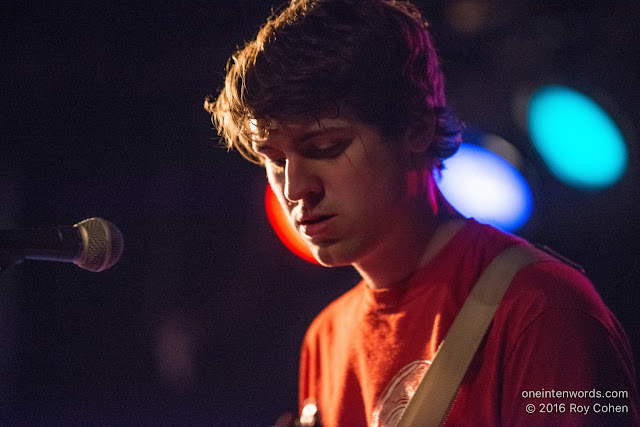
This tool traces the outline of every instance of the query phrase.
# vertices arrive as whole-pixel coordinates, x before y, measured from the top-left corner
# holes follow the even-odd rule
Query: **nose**
[[[305,159],[300,159],[295,158],[291,159],[287,159],[285,170],[285,179],[284,194],[287,200],[291,202],[304,201],[309,202],[322,196],[323,187],[321,179]]]

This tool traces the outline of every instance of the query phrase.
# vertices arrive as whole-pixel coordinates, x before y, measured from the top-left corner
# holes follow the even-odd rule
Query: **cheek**
[[[267,169],[267,177],[268,183],[271,188],[276,195],[283,194],[284,187],[284,183],[279,174],[277,174]]]
[[[279,180],[279,175],[271,172],[267,172],[268,184],[270,188],[271,193],[275,198],[282,209],[288,216],[290,210],[290,206],[284,195],[284,184],[280,178]]]
[[[363,198],[370,203],[375,204],[393,201],[397,201],[402,198],[407,188],[407,173],[392,156],[384,158],[377,158],[375,163],[369,163],[358,175],[353,177],[353,191],[356,193],[356,197]]]

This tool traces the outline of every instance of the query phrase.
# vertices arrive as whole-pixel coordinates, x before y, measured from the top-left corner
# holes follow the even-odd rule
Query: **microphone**
[[[60,226],[49,229],[26,229],[0,230],[0,259],[7,259],[18,262],[26,259],[65,262],[71,262],[88,271],[99,272],[109,268],[118,261],[123,251],[124,243],[122,232],[112,223],[96,216],[79,222],[72,226]]]

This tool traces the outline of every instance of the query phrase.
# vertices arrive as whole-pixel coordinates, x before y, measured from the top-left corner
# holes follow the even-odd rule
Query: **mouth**
[[[323,215],[319,216],[307,219],[300,220],[298,223],[302,226],[306,226],[316,224],[318,224],[329,219],[333,217],[333,215]]]
[[[331,222],[330,220],[336,216],[334,215],[320,215],[315,217],[303,218],[298,221],[300,232],[306,236],[310,238],[316,238],[327,235],[331,233],[332,227],[330,227]]]

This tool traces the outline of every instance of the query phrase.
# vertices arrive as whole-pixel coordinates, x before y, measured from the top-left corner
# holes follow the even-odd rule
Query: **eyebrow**
[[[327,127],[316,128],[305,131],[300,135],[296,136],[293,140],[293,145],[297,146],[304,142],[312,139],[322,135],[325,135],[340,131],[350,130],[352,128],[346,124],[345,126]],[[254,151],[258,152],[264,148],[269,148],[268,140],[268,136],[266,140],[258,141],[253,141],[253,147]]]

